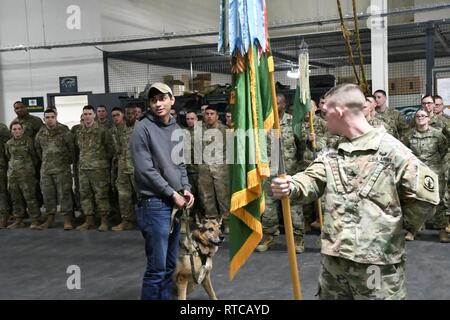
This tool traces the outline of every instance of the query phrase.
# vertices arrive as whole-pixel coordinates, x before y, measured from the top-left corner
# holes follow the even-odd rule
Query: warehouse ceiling
[[[189,70],[192,62],[192,68],[197,71],[224,73],[230,73],[229,55],[220,54],[217,50],[217,44],[210,45],[202,45],[128,51],[112,52],[105,53],[107,57],[146,64],[185,69]],[[348,65],[347,51],[341,32],[329,32],[325,33],[271,39],[272,50],[276,65],[276,70],[281,71],[290,69],[297,63],[298,49],[303,38],[309,46],[311,68],[331,68]],[[394,26],[388,27],[389,62],[411,61],[417,59],[425,59],[427,50],[426,42],[429,22]],[[433,30],[435,54],[436,57],[450,56],[450,21],[435,21]],[[369,28],[360,30],[361,44],[365,63],[370,63],[371,40]],[[357,62],[359,56],[354,54]]]

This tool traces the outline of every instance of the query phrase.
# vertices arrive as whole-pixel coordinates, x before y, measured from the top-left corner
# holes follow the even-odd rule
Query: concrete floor
[[[0,299],[139,299],[142,275],[145,267],[145,256],[143,239],[139,231],[113,232],[102,233],[95,231],[82,232],[62,230],[62,222],[58,220],[58,228],[41,231],[32,231],[27,229],[13,230],[0,230],[1,253],[0,258]],[[266,300],[293,299],[287,252],[283,236],[280,236],[274,248],[264,253],[254,253],[232,282],[228,280],[229,255],[226,241],[214,258],[213,286],[219,299],[240,300]],[[407,274],[409,299],[450,299],[450,244],[438,243],[436,231],[426,231],[421,233],[416,241],[407,244]],[[302,289],[304,299],[316,299],[317,284],[320,256],[317,243],[318,235],[308,234],[305,239],[306,243],[306,252],[298,256]],[[70,265],[78,265],[81,271],[81,289],[67,290],[66,282],[70,274],[65,272]],[[206,292],[200,287],[187,298],[202,300],[207,299]]]

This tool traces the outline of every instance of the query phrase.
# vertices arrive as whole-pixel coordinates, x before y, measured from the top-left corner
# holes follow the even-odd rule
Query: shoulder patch
[[[439,188],[438,175],[433,172],[429,167],[420,162],[418,165],[417,179],[418,178],[417,184],[417,188],[416,197],[419,200],[429,202],[436,205],[439,204],[440,199],[439,198]]]

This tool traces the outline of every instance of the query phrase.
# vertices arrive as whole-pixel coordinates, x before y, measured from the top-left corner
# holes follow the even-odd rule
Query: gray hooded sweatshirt
[[[171,199],[174,191],[186,190],[190,191],[190,185],[188,181],[186,168],[184,163],[174,163],[171,157],[172,151],[181,142],[171,141],[172,133],[176,130],[181,129],[176,123],[175,119],[171,118],[167,124],[164,123],[148,111],[143,118],[137,123],[133,132],[130,142],[130,147],[134,165],[134,175],[137,193],[139,197],[143,197],[156,196],[162,198]]]

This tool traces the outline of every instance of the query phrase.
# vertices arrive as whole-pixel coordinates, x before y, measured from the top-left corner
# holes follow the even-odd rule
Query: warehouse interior
[[[87,104],[123,107],[131,102],[146,103],[142,93],[153,82],[170,83],[177,99],[176,109],[182,114],[207,102],[228,105],[227,88],[231,85],[230,53],[218,52],[219,1],[191,0],[1,0],[0,5],[0,122],[8,125],[16,116],[13,105],[17,101],[27,101],[31,114],[41,118],[47,106],[57,106],[58,120],[70,128],[79,123],[82,107]],[[120,234],[66,232],[61,230],[62,222],[58,220],[58,230],[47,230],[30,235],[28,230],[20,230],[15,233],[0,231],[0,241],[6,245],[0,261],[0,299],[139,299],[141,280],[145,262],[142,236],[138,230]],[[389,105],[393,106],[408,118],[419,108],[420,98],[428,93],[441,95],[450,109],[450,1],[430,0],[377,0],[387,4],[382,16],[387,27],[386,65],[374,66],[373,41],[371,37],[374,21],[371,15],[375,0],[359,0],[357,10],[364,72],[371,85],[373,73],[385,67],[387,72],[386,87],[371,87],[372,91],[382,89],[388,93]],[[298,81],[288,74],[298,69],[298,56],[301,43],[306,41],[310,58],[311,95],[316,99],[334,85],[356,81],[343,36],[335,0],[267,0],[270,41],[275,62],[275,81],[292,96]],[[265,255],[254,253],[234,281],[230,282],[228,276],[228,243],[219,249],[213,281],[220,299],[234,299],[283,300],[292,298],[284,235],[277,246]],[[431,231],[426,231],[419,237],[420,241],[408,244],[408,252],[415,253],[407,260],[409,299],[450,299],[448,270],[450,258],[446,244],[439,244]],[[316,299],[320,252],[317,232],[306,236],[306,252],[298,257],[305,299]],[[69,265],[79,265],[84,276],[81,290],[67,290],[66,283]],[[351,0],[341,0],[346,26],[354,35],[355,29]],[[198,289],[189,299],[204,300],[208,298],[203,289]],[[75,88],[64,90],[64,81],[75,82]],[[353,43],[357,70],[360,56]]]

